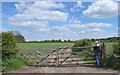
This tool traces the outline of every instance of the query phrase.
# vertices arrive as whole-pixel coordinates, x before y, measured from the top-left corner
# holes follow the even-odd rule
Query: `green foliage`
[[[16,35],[13,31],[9,31],[7,32],[2,32],[0,35],[2,38],[2,47],[1,45],[2,49],[2,62],[1,60],[2,64],[1,64],[0,63],[0,67],[2,65],[2,68],[1,71],[9,71],[15,69],[17,69],[23,66],[24,64],[25,66],[25,62],[26,63],[24,59],[19,56],[18,58],[17,53],[18,53],[17,48],[17,40],[19,42],[24,40],[21,40],[25,38],[23,36],[19,34],[18,36],[18,34]]]
[[[17,43],[14,35],[13,32],[3,32],[2,35],[2,56],[3,60],[6,58],[10,58],[10,57],[15,55],[17,51],[16,47],[16,43]]]
[[[88,46],[92,45],[92,41],[89,39],[83,39],[76,41],[74,47],[81,47]]]
[[[92,45],[92,41],[90,39],[84,38],[86,39],[83,39],[76,41],[74,46],[72,47],[80,47],[91,46]],[[74,52],[78,52],[79,51],[84,49],[74,48],[73,49]]]
[[[48,40],[36,41],[29,41],[25,43],[72,43],[76,41],[69,40],[65,40],[57,39],[59,40],[51,39],[53,40]]]
[[[116,69],[120,69],[120,58],[115,58],[115,57],[111,55],[112,56],[107,57],[101,61],[101,66],[103,67]]]
[[[90,39],[94,41],[107,42],[116,42],[120,40],[120,37],[109,37],[107,38],[94,39]]]
[[[116,55],[120,55],[120,42],[119,44],[120,40],[119,42],[115,42],[113,45],[114,52]]]
[[[107,67],[107,68],[120,69],[120,57],[115,57],[113,54],[117,55],[117,56],[120,56],[120,45],[119,42],[113,42],[111,45],[109,44],[112,47],[106,49],[107,51],[110,51],[111,48],[114,50],[111,53],[109,52],[110,53],[109,56],[107,55],[106,58],[102,60],[102,62],[101,61],[103,67]],[[107,52],[108,53],[108,52]]]
[[[2,65],[2,59],[0,59],[0,71],[1,73],[3,68]]]
[[[24,43],[25,41],[25,40],[24,36],[20,35],[16,35],[15,37],[18,43]]]
[[[22,34],[18,31],[13,31],[13,32],[18,43],[24,43],[25,41],[25,39],[23,35],[20,35]]]
[[[8,71],[15,70],[22,67],[28,63],[22,58],[18,56],[17,56],[9,59],[4,60],[3,63],[3,67],[4,67],[3,71]]]
[[[105,43],[105,51],[107,56],[108,54],[108,56],[113,54],[114,48],[113,50],[113,46],[114,42],[108,42],[110,43]]]

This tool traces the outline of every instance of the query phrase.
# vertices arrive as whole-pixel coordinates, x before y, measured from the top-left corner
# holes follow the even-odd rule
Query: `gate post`
[[[101,47],[100,52],[100,60],[104,59],[103,58],[103,43],[101,43],[100,46]]]
[[[103,55],[103,59],[105,59],[105,51],[106,53],[105,48],[105,44],[103,42],[103,46],[102,50],[103,54],[102,57]]]
[[[56,67],[60,66],[59,65],[59,49],[57,49],[56,52]]]

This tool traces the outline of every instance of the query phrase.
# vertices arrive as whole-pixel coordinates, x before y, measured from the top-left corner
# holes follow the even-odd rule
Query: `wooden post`
[[[103,59],[105,59],[105,44],[103,42],[103,50],[102,48],[103,52]]]
[[[100,55],[100,60],[102,60],[103,56],[102,57],[103,53],[103,44],[99,45],[101,46]]]
[[[99,46],[101,46],[100,55],[100,60],[104,59],[103,58],[103,43]]]
[[[59,49],[57,49],[56,52],[56,67],[60,66],[59,65]]]

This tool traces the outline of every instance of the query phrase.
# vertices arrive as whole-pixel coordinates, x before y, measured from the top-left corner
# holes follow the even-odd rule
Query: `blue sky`
[[[2,26],[2,28],[0,28],[0,31],[8,31],[10,30],[22,32],[20,33],[25,36],[26,40],[40,40],[59,39],[63,39],[77,40],[83,38],[100,38],[113,36],[117,36],[118,30],[118,12],[117,14],[118,8],[117,3],[111,0],[106,1],[104,0],[100,0],[102,1],[88,2],[83,2],[79,1],[73,2],[47,2],[43,1],[27,2],[2,2],[2,22],[0,22]]]

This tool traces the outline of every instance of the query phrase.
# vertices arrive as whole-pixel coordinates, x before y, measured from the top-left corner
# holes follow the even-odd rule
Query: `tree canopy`
[[[15,55],[17,51],[16,46],[17,40],[16,40],[14,35],[13,32],[2,32],[2,58],[4,59],[5,58],[9,58],[14,55]]]
[[[23,35],[21,35],[21,33],[17,31],[15,31],[13,32],[18,43],[24,43],[25,41],[25,39]]]
[[[89,46],[93,43],[92,42],[90,39],[84,38],[86,39],[83,39],[76,41],[74,47],[80,47],[85,46]]]

